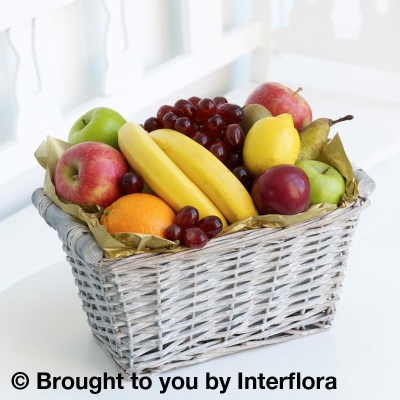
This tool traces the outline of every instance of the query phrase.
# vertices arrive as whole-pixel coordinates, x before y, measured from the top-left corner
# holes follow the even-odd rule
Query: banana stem
[[[340,118],[336,120],[330,120],[330,126],[331,126],[339,122],[346,121],[346,120],[350,120],[354,119],[354,116],[352,115],[347,115],[347,116]]]

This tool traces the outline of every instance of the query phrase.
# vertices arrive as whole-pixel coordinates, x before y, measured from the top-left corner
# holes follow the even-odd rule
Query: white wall
[[[400,103],[400,47],[399,43],[400,33],[400,2],[395,0],[286,0],[282,2],[275,0],[274,28],[286,28],[290,34],[284,37],[286,44],[282,46],[292,51],[284,51],[278,55],[274,70],[276,78],[290,85],[299,86],[379,100]],[[290,47],[291,41],[296,43]]]
[[[34,136],[35,131],[43,130],[39,123],[44,122],[44,127],[51,127],[59,118],[68,118],[79,110],[92,105],[109,90],[105,86],[109,64],[113,59],[113,52],[123,52],[127,46],[136,49],[129,59],[134,65],[137,59],[142,64],[144,76],[150,75],[165,63],[187,53],[187,25],[183,15],[184,1],[175,0],[121,1],[79,0],[37,15],[33,23],[22,21],[22,38],[13,39],[9,31],[0,32],[0,119],[2,123],[0,134],[0,154],[6,152],[8,160],[16,166],[0,178],[1,199],[0,220],[30,203],[30,192],[42,185],[43,173],[33,160],[33,150],[48,133],[65,139],[68,133],[68,125],[47,130],[45,134]],[[201,77],[185,91],[180,88],[181,77],[172,75],[168,78],[176,81],[177,90],[183,95],[218,95],[250,79],[249,56],[229,66],[220,67],[206,77]],[[225,31],[251,19],[251,1],[244,11],[238,12],[238,1],[224,0],[222,6],[224,10],[222,23]],[[23,95],[37,94],[41,89],[50,100],[40,106],[33,98],[33,104],[42,115],[36,115],[34,110],[21,109],[19,102]],[[150,94],[142,92],[130,94],[138,105],[126,106],[126,118],[137,115],[141,108],[140,98]],[[148,88],[154,101],[167,101],[164,86]],[[22,0],[14,3],[0,3],[0,11],[15,7],[14,11],[18,16],[18,8],[31,2]],[[9,152],[15,138],[25,146],[23,151]],[[143,107],[150,112],[155,112],[150,107],[148,99]],[[136,70],[133,64],[131,77],[134,81]],[[30,163],[28,168],[21,168],[21,162]],[[17,117],[25,124],[17,127]],[[17,160],[20,155],[24,160]],[[131,100],[127,96],[126,103]],[[204,53],[205,58],[210,54]],[[27,41],[25,36],[30,35]]]

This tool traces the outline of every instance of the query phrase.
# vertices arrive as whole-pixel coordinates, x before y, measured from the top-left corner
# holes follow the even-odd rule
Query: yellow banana
[[[250,195],[245,188],[229,169],[211,153],[199,144],[188,137],[176,131],[167,129],[158,129],[149,134],[165,153],[202,191],[218,208],[230,223],[258,214],[254,204]]]
[[[175,164],[160,148],[144,129],[140,125],[130,122],[128,122],[121,127],[118,132],[118,143],[121,151],[134,171],[138,173],[152,190],[161,198],[173,208],[175,212],[179,212],[183,207],[189,205],[198,209],[200,218],[211,215],[215,215],[221,218],[224,227],[227,227],[227,221],[219,210],[211,201]]]

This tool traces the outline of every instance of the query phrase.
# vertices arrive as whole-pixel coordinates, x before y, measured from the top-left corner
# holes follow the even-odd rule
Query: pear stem
[[[302,87],[300,87],[293,93],[293,97],[294,96],[299,93],[299,92],[303,90]]]
[[[347,115],[347,116],[340,118],[336,120],[331,120],[329,121],[329,125],[331,126],[339,122],[346,121],[346,120],[350,120],[354,119],[354,116],[352,115]]]
[[[330,170],[332,168],[329,166],[320,174],[324,174]]]

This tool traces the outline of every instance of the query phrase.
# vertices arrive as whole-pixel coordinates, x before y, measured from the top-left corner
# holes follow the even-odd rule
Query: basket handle
[[[352,163],[355,178],[358,184],[358,188],[360,197],[365,198],[367,198],[371,196],[374,192],[376,188],[376,184],[374,180],[362,169],[355,164]]]
[[[32,202],[46,222],[50,226],[56,230],[61,239],[69,248],[74,250],[85,262],[94,265],[98,264],[103,257],[103,251],[94,239],[89,229],[84,225],[74,220],[70,215],[65,213],[45,195],[42,188],[38,188],[32,195]]]

